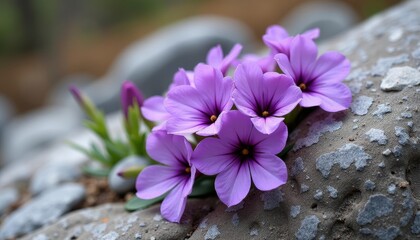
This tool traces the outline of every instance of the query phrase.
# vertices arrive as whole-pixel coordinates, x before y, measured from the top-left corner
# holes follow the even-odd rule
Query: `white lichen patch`
[[[379,119],[383,119],[383,116],[388,113],[391,113],[392,111],[392,109],[390,105],[388,104],[390,103],[386,103],[384,104],[380,104],[376,107],[378,108],[371,114],[373,115],[379,118]]]
[[[371,72],[372,76],[384,76],[391,67],[395,65],[405,63],[409,61],[409,55],[407,54],[402,54],[400,55],[395,56],[391,57],[383,58],[378,59],[378,60],[375,66],[372,67]]]
[[[328,132],[333,132],[341,128],[341,127],[343,123],[340,121],[336,121],[333,116],[333,114],[329,114],[327,117],[320,121],[313,123],[309,129],[306,137],[298,139],[295,144],[293,150],[296,151],[304,147],[308,147],[318,142],[321,136]]]
[[[380,145],[386,145],[388,141],[388,139],[383,130],[373,128],[366,132],[365,134],[367,138],[368,138],[370,142],[376,142]]]
[[[351,111],[356,115],[363,116],[361,115],[366,115],[368,112],[369,107],[371,106],[373,102],[373,98],[366,96],[360,96],[356,98],[355,98],[352,103],[350,109],[351,107]]]
[[[294,218],[296,218],[299,213],[300,213],[301,207],[300,205],[292,205],[290,211],[290,216]]]
[[[365,152],[362,147],[355,144],[349,143],[338,149],[337,151],[328,153],[322,155],[316,159],[316,169],[321,172],[324,178],[328,178],[333,165],[338,164],[342,170],[348,169],[353,162],[357,171],[362,171],[372,157]]]
[[[329,194],[330,198],[336,199],[338,196],[338,190],[335,188],[331,186],[327,186],[327,190]]]
[[[405,66],[403,67],[397,67],[391,68],[388,72],[386,76],[382,81],[380,86],[383,91],[400,91],[406,87],[409,86],[415,86],[420,84],[420,72],[416,69],[411,67]]]
[[[270,191],[265,192],[260,196],[262,201],[264,202],[264,210],[271,210],[280,206],[280,202],[284,201],[283,200],[284,192],[279,189],[275,189]]]
[[[409,141],[410,138],[408,133],[406,129],[402,127],[398,126],[396,126],[395,129],[395,134],[398,138],[398,142],[402,145],[406,145]]]
[[[221,234],[217,226],[218,225],[212,225],[208,230],[205,235],[204,238],[206,240],[213,240],[215,239]]]

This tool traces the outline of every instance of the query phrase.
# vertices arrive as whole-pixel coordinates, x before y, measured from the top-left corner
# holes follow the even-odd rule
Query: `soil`
[[[121,195],[114,192],[110,189],[108,183],[107,178],[101,177],[95,177],[91,176],[83,175],[78,182],[84,185],[86,190],[86,196],[84,200],[77,208],[78,209],[100,205],[106,203],[110,203],[125,202],[135,195],[133,193],[129,193]]]

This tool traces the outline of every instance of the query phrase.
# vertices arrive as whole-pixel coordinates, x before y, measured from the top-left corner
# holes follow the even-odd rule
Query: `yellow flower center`
[[[247,148],[243,148],[245,149],[242,149],[241,153],[243,154],[241,155],[247,156],[249,154],[249,150]]]
[[[212,121],[210,122],[215,122],[217,120],[217,116],[215,115],[211,115],[210,120]]]
[[[267,111],[263,111],[262,114],[263,117],[268,117],[269,116],[269,112]]]
[[[186,173],[191,173],[191,168],[190,167],[186,167],[185,170]]]
[[[305,84],[304,83],[300,83],[302,84],[299,84],[299,87],[302,91],[306,89],[307,88]]]

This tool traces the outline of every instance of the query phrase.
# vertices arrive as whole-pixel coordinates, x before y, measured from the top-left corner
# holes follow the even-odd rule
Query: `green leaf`
[[[213,194],[215,192],[214,185],[214,179],[206,178],[205,179],[197,181],[194,185],[192,192],[189,196],[190,197],[201,197]]]
[[[109,174],[111,170],[110,169],[102,168],[94,168],[85,166],[81,168],[83,172],[84,173],[91,176],[98,177],[107,177]]]
[[[144,209],[150,207],[150,206],[163,200],[166,195],[163,195],[156,198],[150,199],[147,200],[138,198],[135,196],[128,201],[127,201],[125,205],[125,209],[128,211],[134,211]]]
[[[118,173],[118,175],[122,177],[127,179],[128,178],[133,178],[137,177],[140,172],[144,169],[144,166],[134,166],[127,168]]]
[[[295,143],[292,143],[288,145],[278,154],[276,155],[281,158],[282,158],[291,150],[292,150],[293,147]]]

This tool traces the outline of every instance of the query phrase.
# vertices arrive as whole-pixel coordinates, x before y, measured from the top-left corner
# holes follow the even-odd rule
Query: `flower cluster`
[[[247,196],[252,184],[259,190],[266,191],[274,189],[286,183],[288,174],[286,164],[277,155],[285,146],[288,136],[288,129],[284,121],[285,117],[297,108],[318,106],[326,111],[335,112],[347,109],[351,102],[351,94],[348,87],[342,82],[349,72],[351,63],[339,52],[328,52],[318,57],[318,50],[314,41],[319,35],[319,29],[310,30],[301,35],[291,36],[280,26],[270,26],[262,39],[270,50],[268,55],[264,56],[249,55],[239,58],[242,47],[237,43],[225,57],[220,46],[216,46],[209,51],[206,63],[200,63],[191,71],[180,69],[174,76],[173,82],[165,96],[154,96],[145,100],[142,104],[141,111],[143,117],[156,124],[146,141],[146,151],[158,164],[146,167],[138,176],[136,182],[137,196],[142,199],[151,199],[165,194],[161,207],[162,216],[173,222],[179,222],[186,206],[186,200],[199,178],[216,175],[214,185],[219,199],[229,207],[239,203]],[[229,75],[229,69],[234,69],[233,74]],[[277,65],[281,73],[275,71]]]

